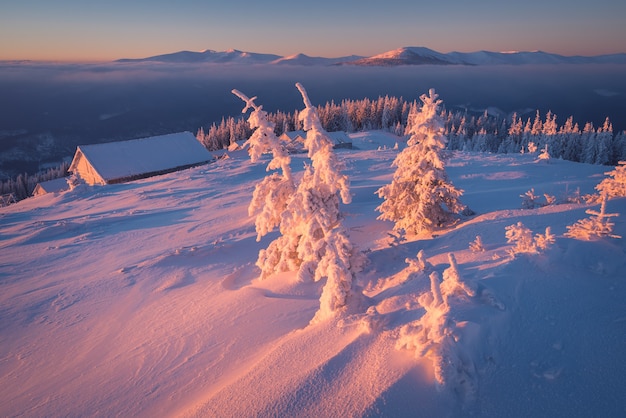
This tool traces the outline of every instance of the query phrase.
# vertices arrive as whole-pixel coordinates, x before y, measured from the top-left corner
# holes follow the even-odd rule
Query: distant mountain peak
[[[349,63],[353,65],[370,66],[386,66],[409,65],[423,65],[425,64],[440,65],[456,64],[447,59],[445,55],[425,47],[403,47],[367,58],[360,59]]]

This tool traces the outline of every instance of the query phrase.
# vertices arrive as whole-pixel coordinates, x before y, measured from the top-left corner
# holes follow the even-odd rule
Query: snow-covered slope
[[[462,198],[477,214],[436,235],[390,245],[390,223],[376,220],[379,200],[373,192],[391,180],[394,145],[402,140],[384,132],[351,134],[355,150],[337,150],[351,180],[352,203],[341,207],[353,241],[367,254],[370,264],[358,277],[370,308],[359,306],[335,320],[309,325],[319,305],[321,283],[294,283],[294,274],[286,273],[259,282],[255,262],[258,251],[272,241],[272,235],[255,242],[254,220],[246,214],[254,184],[265,175],[265,164],[252,164],[243,150],[209,165],[126,184],[85,188],[33,198],[0,210],[0,416],[468,416],[621,416],[626,409],[624,342],[626,331],[626,254],[622,238],[585,242],[563,237],[567,226],[586,216],[587,205],[565,204],[522,210],[520,196],[531,188],[560,198],[592,192],[608,168],[556,160],[540,165],[529,155],[453,154],[446,168],[452,182],[466,192]],[[425,317],[424,296],[430,291],[429,272],[442,273],[450,267],[449,253],[454,253],[462,280],[476,289],[475,296],[453,295],[443,328],[446,340],[422,355],[397,345],[405,327]],[[543,254],[510,256],[504,228],[520,221],[537,234],[551,226],[557,242]],[[615,219],[615,234],[626,235],[626,198],[608,202],[607,211],[621,214]],[[420,272],[413,261],[421,249],[431,268]],[[301,174],[305,155],[292,155],[294,174]],[[481,235],[485,251],[471,252],[468,244]],[[445,383],[436,383],[437,367],[444,371]]]

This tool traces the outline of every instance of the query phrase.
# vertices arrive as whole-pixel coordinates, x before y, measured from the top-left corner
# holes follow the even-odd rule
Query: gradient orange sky
[[[106,61],[121,58],[138,58],[184,50],[199,51],[209,49],[221,51],[233,48],[245,51],[286,55],[301,53],[313,56],[337,57],[354,54],[368,56],[405,46],[424,46],[441,52],[489,50],[493,51],[540,50],[567,55],[595,55],[626,52],[626,0],[527,0],[523,2],[447,0],[424,2],[413,0],[368,0],[352,1],[330,0],[301,1],[293,0],[211,0],[182,0],[175,2],[160,0],[54,0],[0,0],[0,60]]]

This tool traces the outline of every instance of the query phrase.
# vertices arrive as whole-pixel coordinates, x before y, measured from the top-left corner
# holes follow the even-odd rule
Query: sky
[[[337,57],[355,54],[369,56],[406,46],[424,46],[444,53],[454,51],[469,52],[481,50],[500,51],[528,51],[539,50],[567,55],[595,55],[626,52],[626,2],[613,0],[527,0],[523,3],[494,0],[471,2],[464,0],[419,1],[411,0],[362,0],[358,1],[324,0],[307,1],[291,0],[181,0],[174,2],[167,0],[0,0],[0,60],[108,61],[123,58],[140,58],[185,50],[195,51],[236,49],[249,52],[270,53],[285,56],[302,53],[312,56]]]

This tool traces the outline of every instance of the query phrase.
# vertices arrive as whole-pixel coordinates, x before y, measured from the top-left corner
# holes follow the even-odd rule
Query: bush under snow
[[[547,227],[544,234],[537,234],[533,237],[532,231],[520,222],[506,227],[505,237],[507,238],[507,242],[515,244],[513,248],[510,249],[510,254],[514,256],[516,254],[525,253],[536,254],[548,248],[555,242],[555,237],[551,232],[551,228]]]

